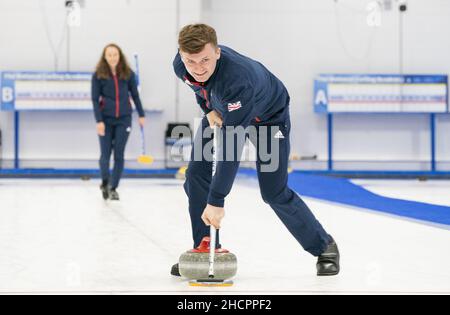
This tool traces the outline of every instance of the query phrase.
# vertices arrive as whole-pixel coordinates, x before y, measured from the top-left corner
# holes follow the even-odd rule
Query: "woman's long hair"
[[[110,67],[106,60],[105,55],[108,48],[112,47],[116,48],[119,52],[120,59],[116,69],[117,75],[120,79],[124,80],[128,80],[131,76],[132,71],[125,56],[122,51],[122,49],[117,45],[112,43],[107,45],[104,49],[101,57],[97,65],[96,70],[96,74],[97,78],[102,79],[107,79],[111,78],[112,74]]]

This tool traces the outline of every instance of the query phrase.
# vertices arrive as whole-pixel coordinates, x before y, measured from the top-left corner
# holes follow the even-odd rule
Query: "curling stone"
[[[179,261],[179,269],[181,276],[191,280],[198,279],[207,279],[209,275],[209,267],[210,237],[204,237],[200,245],[200,246],[181,255]],[[237,258],[235,255],[224,249],[216,249],[214,260],[214,279],[221,280],[229,279],[235,276],[237,272]]]

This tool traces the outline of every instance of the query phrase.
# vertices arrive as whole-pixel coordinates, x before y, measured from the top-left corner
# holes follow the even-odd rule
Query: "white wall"
[[[320,73],[396,73],[400,72],[399,55],[399,12],[397,8],[397,1],[393,1],[394,9],[383,13],[380,28],[368,28],[366,6],[369,0],[331,0],[226,0],[204,0],[204,20],[215,27],[222,43],[263,62],[285,83],[290,92],[292,100],[293,138],[293,153],[306,156],[318,154],[320,160],[327,160],[327,149],[326,118],[313,113],[313,77]],[[353,161],[349,163],[337,163],[339,168],[378,168],[374,163],[355,163],[355,161],[426,161],[430,157],[428,123],[428,117],[417,115],[404,116],[384,115],[371,116],[363,115],[343,115],[335,118],[335,157],[337,161]],[[404,16],[404,73],[450,73],[450,1],[442,0],[423,1],[419,0],[408,0],[408,10]],[[450,161],[450,136],[447,131],[450,126],[450,117],[438,117],[438,159]],[[385,168],[426,168],[427,164],[407,163],[389,163],[377,166]],[[324,163],[308,163],[302,166],[314,168],[323,167]]]
[[[293,153],[306,156],[318,154],[320,163],[304,163],[296,165],[309,168],[324,168],[327,154],[325,117],[313,113],[312,101],[313,77],[320,73],[399,73],[398,9],[383,13],[381,28],[367,28],[365,7],[369,0],[339,0],[337,6],[334,0],[181,0],[180,25],[201,20],[216,27],[220,42],[263,62],[287,85],[292,99],[293,139]],[[199,114],[193,95],[185,85],[176,82],[171,66],[176,49],[176,0],[85,0],[86,5],[82,12],[82,27],[71,32],[71,71],[92,71],[105,44],[112,41],[120,44],[130,57],[136,51],[140,57],[143,101],[146,107],[164,107],[163,114],[149,116],[147,135],[150,151],[158,160],[163,158],[163,137],[166,123],[175,119],[176,89],[179,93],[181,121],[190,121]],[[338,161],[352,161],[337,166],[345,168],[382,167],[420,167],[425,169],[426,165],[414,163],[429,159],[428,117],[418,115],[405,116],[385,115],[369,116],[361,115],[336,117],[335,156]],[[74,167],[78,166],[95,167],[99,152],[92,113],[23,113],[22,118],[21,155],[27,165]],[[60,38],[65,11],[62,0],[0,0],[0,70],[54,70],[54,60],[45,32],[40,4],[44,2],[49,20],[50,34],[55,42]],[[450,0],[409,0],[409,9],[404,18],[404,73],[450,73]],[[439,160],[450,161],[450,117],[442,116],[437,119],[439,135],[437,142]],[[0,125],[4,137],[3,158],[13,159],[13,117],[11,113],[0,112]],[[132,162],[139,152],[139,136],[134,130],[127,151],[128,167],[136,167]],[[380,161],[408,161],[412,163],[359,164],[353,161]],[[62,47],[59,70],[67,70],[65,43]],[[31,164],[26,162],[34,160],[62,160]],[[74,159],[78,163],[66,163]]]

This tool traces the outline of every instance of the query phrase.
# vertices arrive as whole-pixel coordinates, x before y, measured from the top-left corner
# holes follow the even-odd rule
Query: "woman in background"
[[[117,191],[124,167],[124,157],[125,149],[131,129],[132,123],[132,108],[130,100],[130,95],[133,100],[139,115],[139,124],[144,127],[145,121],[145,116],[142,104],[139,95],[137,86],[136,75],[131,69],[120,47],[114,44],[109,44],[104,49],[102,55],[92,79],[92,98],[97,126],[97,132],[100,138],[101,155],[100,160],[100,166],[102,181],[101,188],[104,199],[119,200],[119,195]],[[110,173],[110,158],[113,150],[114,152],[114,166],[112,176]]]

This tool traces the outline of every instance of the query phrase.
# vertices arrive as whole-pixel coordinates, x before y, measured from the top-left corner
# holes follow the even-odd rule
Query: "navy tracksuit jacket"
[[[287,186],[288,178],[288,162],[290,151],[290,141],[289,94],[281,81],[277,78],[260,63],[240,54],[226,46],[221,46],[221,55],[211,79],[204,83],[195,82],[182,62],[180,54],[176,55],[173,64],[176,75],[193,89],[196,94],[197,102],[205,113],[215,110],[222,115],[224,124],[221,153],[223,157],[227,156],[226,141],[231,138],[226,126],[241,126],[245,128],[252,125],[256,130],[256,134],[250,135],[250,139],[256,146],[258,154],[257,161],[258,177],[263,200],[269,204],[284,224],[305,250],[316,256],[322,254],[328,245],[330,237],[300,197]],[[210,127],[205,116],[202,125],[196,135],[191,159],[186,176],[185,190],[189,198],[189,208],[193,230],[194,248],[199,245],[203,237],[209,235],[209,228],[201,221],[201,216],[207,204],[223,208],[225,198],[230,192],[239,167],[239,160],[218,160],[215,176],[212,176],[212,162],[210,157],[202,157],[199,162],[194,159],[195,146],[206,146],[213,136],[204,138],[205,131]],[[279,150],[274,149],[273,154],[277,153],[278,167],[269,172],[263,170],[270,162],[263,158],[261,148],[265,143],[264,152],[267,148],[271,154],[274,139]],[[240,156],[244,141],[235,141],[235,156]],[[276,132],[266,137],[266,127],[275,127]]]
[[[103,181],[108,181],[113,189],[117,188],[124,168],[124,157],[126,144],[131,130],[133,110],[130,99],[130,95],[133,100],[140,117],[145,117],[137,86],[136,76],[133,72],[128,80],[122,80],[117,76],[113,76],[108,79],[100,79],[94,74],[92,78],[92,99],[94,107],[94,111],[96,122],[105,122],[105,136],[100,137],[101,154],[100,161],[101,176]],[[110,177],[110,157],[114,149],[114,167],[112,175]]]

